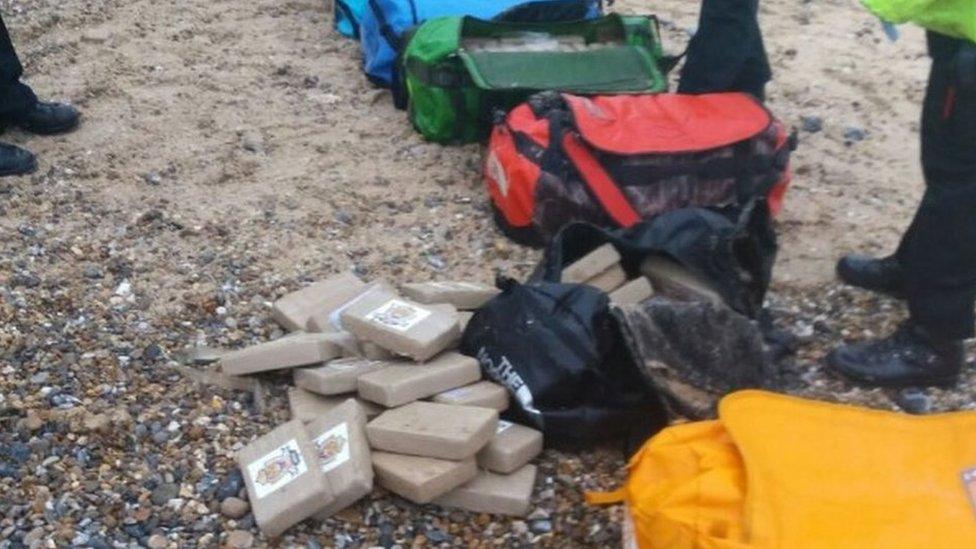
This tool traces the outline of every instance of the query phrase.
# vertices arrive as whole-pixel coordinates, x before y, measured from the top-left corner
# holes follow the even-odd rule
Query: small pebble
[[[220,505],[220,512],[226,517],[234,519],[239,519],[245,516],[249,512],[250,508],[248,502],[236,497],[230,497],[223,500]]]
[[[168,545],[167,539],[162,535],[158,534],[154,534],[148,538],[147,542],[147,546],[151,549],[165,549]]]
[[[809,133],[819,133],[823,128],[823,121],[821,117],[814,115],[804,116],[801,119],[802,130]]]
[[[844,130],[843,136],[846,141],[854,143],[862,141],[867,138],[868,132],[862,128],[856,127],[846,127]]]
[[[229,533],[227,539],[227,546],[232,549],[248,549],[252,547],[254,543],[254,536],[250,532],[243,530],[234,530]]]

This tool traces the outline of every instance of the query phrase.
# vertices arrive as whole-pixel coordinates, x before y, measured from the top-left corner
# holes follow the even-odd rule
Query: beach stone
[[[853,142],[858,142],[862,141],[866,139],[868,134],[867,131],[862,128],[851,126],[844,128],[843,136],[846,141]]]
[[[87,414],[83,421],[83,426],[86,432],[104,432],[108,430],[111,425],[111,420],[106,414]]]
[[[32,547],[39,544],[44,537],[45,531],[43,527],[36,527],[29,532],[24,536],[22,541],[24,545],[28,547]]]
[[[163,535],[159,534],[154,534],[148,538],[147,542],[147,546],[151,549],[165,549],[168,545],[167,539]]]
[[[237,519],[244,517],[249,512],[250,507],[248,502],[237,497],[228,497],[221,502],[220,507],[221,514],[228,518]]]
[[[174,483],[165,483],[154,489],[151,495],[151,501],[158,506],[162,506],[168,503],[172,499],[178,497],[179,493],[179,487]]]
[[[803,116],[801,120],[801,126],[804,131],[810,133],[819,133],[823,128],[823,120],[820,116],[812,115]]]
[[[32,432],[36,431],[40,429],[44,426],[45,422],[35,410],[28,411],[24,420],[24,426],[28,431]]]
[[[254,536],[250,532],[243,530],[235,530],[228,533],[227,546],[233,549],[250,549],[254,544]]]
[[[244,480],[240,470],[234,469],[221,482],[215,493],[216,498],[223,500],[232,497],[237,496],[245,486]]]

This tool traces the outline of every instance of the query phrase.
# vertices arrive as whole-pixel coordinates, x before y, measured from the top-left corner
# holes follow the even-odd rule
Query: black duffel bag
[[[543,430],[548,446],[575,446],[613,439],[624,440],[629,450],[634,448],[668,423],[668,411],[653,383],[643,372],[625,344],[618,323],[611,313],[607,295],[592,287],[579,284],[537,283],[523,285],[511,279],[499,279],[502,293],[477,312],[465,331],[460,351],[478,359],[486,376],[508,388],[514,400],[506,418]]]

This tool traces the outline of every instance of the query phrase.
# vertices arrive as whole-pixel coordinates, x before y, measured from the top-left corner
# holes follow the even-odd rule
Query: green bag
[[[657,21],[652,17],[608,15],[594,20],[557,23],[526,23],[487,21],[469,17],[444,17],[429,20],[416,29],[404,50],[399,75],[409,102],[409,115],[414,127],[429,140],[444,143],[465,143],[479,141],[488,136],[495,111],[507,111],[538,91],[555,90],[582,94],[646,93],[666,91],[667,83],[661,67],[662,51]]]

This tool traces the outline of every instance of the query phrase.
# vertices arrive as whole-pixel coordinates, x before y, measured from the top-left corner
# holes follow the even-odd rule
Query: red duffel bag
[[[757,199],[766,201],[774,215],[780,210],[790,178],[789,159],[796,140],[761,104],[749,95],[738,93],[695,95],[662,94],[585,97],[546,91],[521,104],[497,122],[492,133],[483,171],[498,223],[505,233],[522,244],[543,245],[569,222],[582,221],[605,227],[627,227],[665,212],[684,207],[737,207]]]

